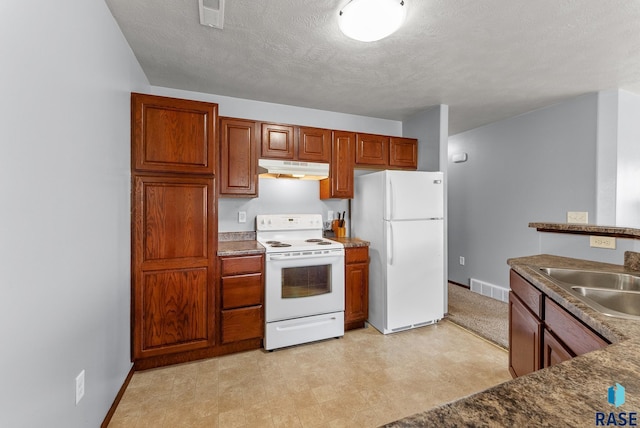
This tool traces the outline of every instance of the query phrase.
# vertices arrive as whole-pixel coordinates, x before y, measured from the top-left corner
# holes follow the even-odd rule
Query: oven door
[[[308,316],[340,311],[344,311],[344,250],[328,250],[320,252],[307,252],[267,254],[265,303],[266,321],[270,322]]]

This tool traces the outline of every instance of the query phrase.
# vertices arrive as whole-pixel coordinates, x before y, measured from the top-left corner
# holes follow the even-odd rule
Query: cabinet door
[[[318,128],[300,127],[299,129],[298,148],[298,154],[297,159],[301,161],[318,162],[331,162],[331,130]]]
[[[549,330],[545,328],[543,334],[543,359],[542,363],[544,368],[557,364],[570,359],[575,356],[565,345],[552,334]]]
[[[230,196],[257,197],[258,187],[257,162],[256,123],[252,121],[228,118],[221,118],[220,123],[220,172],[219,176],[220,190],[220,196]]]
[[[217,120],[217,104],[147,95],[134,93],[131,98],[132,118],[132,162],[134,170],[143,171],[191,173],[211,175],[215,173],[215,144]]]
[[[216,226],[214,219],[214,180],[209,178],[189,178],[134,176],[132,241],[133,289],[132,297],[133,359],[138,359],[176,352],[205,348],[214,345],[214,265]]]
[[[290,159],[291,160],[295,158],[294,141],[294,127],[292,126],[266,123],[261,123],[261,157],[265,158],[286,159]]]
[[[417,169],[417,140],[409,138],[391,137],[389,141],[389,166],[409,169]]]
[[[359,263],[355,264],[350,264],[345,266],[346,271],[345,280],[346,293],[345,298],[345,324],[356,323],[364,323],[368,317],[368,263]]]
[[[356,154],[355,163],[358,165],[363,165],[384,166],[388,165],[389,153],[388,154],[389,144],[389,137],[377,135],[365,134],[357,134]]]
[[[533,314],[529,311],[526,307],[516,296],[513,292],[509,292],[509,370],[513,377],[519,377],[537,370],[541,368],[540,359],[540,345],[542,330],[542,322]]]
[[[332,136],[332,152],[329,178],[321,181],[320,186],[320,193],[321,199],[338,198],[351,199],[354,195],[354,173],[355,145],[356,137],[355,133],[340,131],[333,131]]]

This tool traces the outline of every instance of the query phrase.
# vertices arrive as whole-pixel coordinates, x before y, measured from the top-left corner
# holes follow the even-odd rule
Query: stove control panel
[[[323,224],[322,215],[318,214],[299,214],[295,215],[256,215],[256,231],[293,230],[308,230],[323,229]]]

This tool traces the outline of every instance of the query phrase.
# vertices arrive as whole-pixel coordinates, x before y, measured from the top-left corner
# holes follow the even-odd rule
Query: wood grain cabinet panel
[[[356,139],[356,154],[355,161],[356,165],[386,166],[389,162],[389,137],[385,136],[368,134],[357,134]]]
[[[606,347],[610,343],[519,275],[513,269],[510,273],[509,316],[509,370],[513,377],[518,377],[536,370],[554,365],[591,351]]]
[[[543,325],[541,320],[537,318],[513,292],[509,292],[509,299],[509,370],[513,377],[519,377],[537,370],[541,368],[540,359],[540,347]]]
[[[549,330],[545,328],[543,334],[543,356],[542,367],[546,368],[570,359],[575,356],[565,345],[552,334]]]
[[[417,139],[396,137],[391,137],[389,141],[389,166],[398,168],[409,169],[417,169]]]
[[[219,179],[220,189],[219,196],[258,197],[258,184],[257,163],[258,159],[256,135],[256,123],[253,121],[229,118],[220,118],[220,168]]]
[[[354,197],[354,173],[355,151],[356,133],[340,131],[333,131],[332,136],[332,141],[331,160],[329,178],[320,181],[320,195],[321,199],[339,198],[350,199]]]
[[[297,159],[301,161],[316,162],[325,162],[327,163],[331,161],[331,143],[332,131],[328,129],[300,127],[299,132],[297,156]]]
[[[132,108],[132,135],[133,169],[137,171],[191,173],[213,175],[215,171],[215,141],[217,121],[217,104],[133,93],[131,98]]]
[[[221,303],[219,312],[220,322],[220,343],[225,345],[263,338],[264,334],[264,277],[263,273],[264,255],[245,255],[219,257],[219,262],[221,275],[220,282]]]
[[[206,268],[196,268],[145,272],[138,297],[144,315],[142,328],[140,332],[142,353],[147,356],[163,353],[169,349],[173,352],[188,350],[209,346],[210,342],[207,314],[210,301],[210,296],[207,284],[208,274]]]
[[[137,360],[172,353],[210,347],[214,342],[213,294],[215,244],[213,238],[216,234],[214,215],[214,182],[212,178],[199,177],[195,178],[170,176],[134,176],[132,241],[133,239],[132,268],[133,272],[132,299],[133,359]]]
[[[566,347],[575,356],[581,355],[594,350],[600,349],[608,345],[607,342],[576,318],[550,299],[545,299],[545,323],[549,331],[553,333]]]
[[[345,330],[347,330],[364,327],[365,323],[368,318],[368,276],[369,270],[368,251],[368,247],[345,248]]]
[[[294,148],[294,127],[289,125],[283,125],[268,123],[261,123],[261,157],[265,158],[286,159],[293,160],[296,155]]]

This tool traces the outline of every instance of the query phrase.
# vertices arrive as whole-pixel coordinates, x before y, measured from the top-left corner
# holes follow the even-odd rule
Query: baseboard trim
[[[113,402],[102,423],[100,427],[103,428],[107,428],[116,410],[118,405],[122,398],[133,376],[134,372],[134,367],[132,366],[120,389]]]
[[[468,289],[470,289],[470,286],[465,284],[464,284],[449,280],[448,282],[451,284],[462,287]]]

